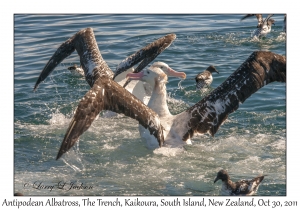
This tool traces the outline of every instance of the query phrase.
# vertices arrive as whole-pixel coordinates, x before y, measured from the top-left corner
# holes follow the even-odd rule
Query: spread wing
[[[96,41],[94,33],[92,28],[86,28],[78,32],[66,41],[62,43],[47,63],[42,71],[39,76],[33,89],[36,90],[39,84],[47,78],[47,77],[55,68],[58,65],[67,57],[76,50],[80,58],[81,67],[84,71],[86,80],[92,88],[94,82],[100,77],[104,75],[114,79],[118,74],[119,74],[134,66],[137,63],[141,62],[136,69],[137,72],[139,72],[153,60],[165,49],[171,44],[176,37],[176,34],[169,34],[149,44],[145,47],[123,60],[118,66],[116,70],[116,73],[113,77],[113,73],[105,61],[102,57]],[[101,68],[94,68],[99,66]]]
[[[268,24],[268,20],[273,16],[273,14],[269,14],[265,20],[264,19],[263,25]]]
[[[33,90],[35,91],[39,84],[46,79],[49,74],[54,70],[56,66],[60,63],[73,52],[75,51],[75,47],[73,42],[74,36],[72,37],[62,44],[60,46],[53,55],[47,63],[42,71],[39,76],[36,82]]]
[[[162,145],[164,140],[163,133],[163,128],[160,123],[158,115],[139,100],[135,96],[131,94],[121,86],[111,79],[107,77],[102,77],[97,79],[93,86],[85,95],[79,103],[72,120],[71,121],[65,135],[56,159],[58,159],[74,145],[79,138],[91,125],[101,110],[110,110],[117,113],[121,113],[136,120],[153,134],[158,139],[159,145]]]
[[[248,14],[244,16],[241,18],[241,21],[247,18],[254,16],[256,16],[258,23],[257,27],[261,27],[259,26],[263,25],[263,19],[262,14]]]
[[[80,58],[81,65],[84,71],[86,80],[91,87],[95,80],[101,75],[105,75],[111,77],[113,76],[113,73],[102,57],[96,41],[94,33],[92,28],[87,28],[82,30],[81,30],[74,35],[66,41],[60,45],[60,46],[53,55],[45,66],[40,74],[34,87],[34,91],[41,82],[45,80],[46,78],[55,68],[58,65],[67,57],[76,50]],[[98,66],[101,68],[94,68]]]
[[[123,60],[117,67],[113,78],[130,68],[134,66],[136,64],[140,62],[141,62],[134,71],[134,73],[138,73],[160,54],[162,52],[171,45],[172,42],[176,39],[176,35],[174,34],[166,34],[168,35],[164,36],[149,44],[140,50]],[[124,88],[131,81],[127,80],[123,86]]]
[[[253,195],[258,189],[260,184],[264,178],[264,176],[258,176],[251,180],[241,180],[234,183],[236,188],[235,189],[232,193],[232,195]]]
[[[194,133],[209,133],[214,136],[221,124],[227,119],[228,115],[238,109],[240,103],[242,103],[263,86],[275,81],[282,82],[286,82],[286,57],[270,52],[258,51],[251,54],[249,58],[226,80],[218,87],[207,96],[193,106],[188,109],[177,116],[173,124],[175,130],[181,128],[180,135],[184,141],[191,138]]]

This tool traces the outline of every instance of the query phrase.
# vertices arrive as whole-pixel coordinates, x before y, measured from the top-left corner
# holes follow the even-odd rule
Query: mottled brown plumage
[[[200,134],[208,133],[214,136],[222,123],[227,119],[228,115],[238,109],[240,103],[242,103],[249,97],[263,86],[275,81],[282,82],[286,82],[286,57],[271,52],[257,51],[252,53],[246,61],[228,78],[218,87],[203,99],[185,111],[189,114],[188,122],[184,125],[185,131],[182,135],[184,141],[193,137],[194,133],[202,133]],[[173,123],[179,123],[178,121]]]
[[[138,73],[139,72],[143,69],[163,51],[170,46],[172,42],[176,39],[176,35],[174,34],[169,34],[163,37],[162,37],[155,41],[149,44],[140,50],[123,60],[118,66],[116,70],[113,78],[114,78],[123,72],[127,69],[128,69],[128,62],[132,66],[141,61],[143,61],[134,69],[134,73]],[[130,81],[131,80],[127,80],[123,86],[124,87],[126,87]],[[135,58],[140,57],[140,60]]]
[[[248,14],[241,18],[241,21],[247,18],[252,16],[256,16],[258,22],[257,27],[257,28],[253,33],[253,37],[255,37],[259,38],[267,35],[271,30],[272,25],[275,24],[275,20],[270,18],[271,16],[272,18],[273,14],[270,14],[266,17],[268,18],[263,19],[262,14]]]
[[[70,123],[62,143],[56,159],[58,159],[74,145],[82,134],[89,128],[99,113],[103,110],[110,110],[117,113],[121,113],[136,120],[159,140],[159,145],[162,145],[164,140],[163,133],[163,127],[161,126],[159,118],[157,114],[145,105],[138,99],[117,83],[111,79],[106,77],[102,77],[97,79],[93,86],[85,95],[79,103],[72,120]]]
[[[67,57],[76,50],[80,58],[81,66],[85,73],[85,77],[88,84],[92,87],[94,82],[101,76],[107,76],[110,78],[115,78],[119,74],[128,69],[141,62],[134,72],[139,72],[162,52],[173,42],[176,37],[176,34],[168,34],[149,44],[140,50],[125,59],[120,63],[116,69],[115,75],[102,57],[96,41],[94,33],[92,28],[86,28],[78,32],[66,41],[60,45],[60,46],[53,55],[45,66],[40,75],[33,89],[36,90],[39,84],[47,78],[47,77],[55,68],[58,65]]]
[[[222,182],[221,195],[237,196],[248,195],[254,195],[257,191],[259,187],[260,184],[266,175],[261,175],[249,180],[244,179],[235,182],[231,181],[227,171],[223,170],[220,170],[217,174],[216,179],[215,177],[214,183],[215,183],[219,180],[223,181]]]
[[[219,75],[219,73],[215,67],[211,65],[207,69],[200,73],[195,77],[196,83],[196,87],[198,90],[209,87],[213,80],[212,73],[213,72],[217,72]]]
[[[134,96],[113,80],[113,73],[102,57],[93,32],[92,28],[87,28],[78,32],[61,45],[56,51],[45,66],[40,75],[34,87],[34,91],[38,86],[54,69],[58,64],[76,50],[80,58],[81,67],[84,71],[86,80],[91,87],[79,103],[74,115],[69,125],[57,156],[58,159],[73,146],[80,136],[83,133],[88,129],[99,113],[103,110],[109,110],[118,113],[122,113],[125,115],[137,120],[143,126],[148,129],[150,133],[156,137],[161,146],[164,140],[163,134],[163,128],[156,113],[146,106]],[[123,60],[117,69],[119,71],[125,70],[130,68],[142,60],[139,69],[141,69],[150,62],[167,47],[168,47],[177,36],[170,34],[149,45],[130,56],[128,59]]]
[[[165,142],[166,146],[175,147],[188,143],[195,133],[203,134],[208,133],[214,136],[221,124],[227,119],[228,115],[238,109],[240,103],[242,103],[249,97],[259,89],[271,82],[277,81],[282,82],[286,82],[286,64],[285,57],[271,52],[267,52],[259,51],[252,54],[233,74],[211,93],[193,106],[175,116],[171,115],[168,109],[166,101],[166,86],[165,88],[166,78],[162,79],[164,74],[158,66],[154,69],[150,69],[144,70],[143,74],[135,75],[129,74],[131,78],[139,79],[153,84],[156,80],[165,81],[155,86],[148,105],[158,113],[164,113],[159,115],[165,128]]]

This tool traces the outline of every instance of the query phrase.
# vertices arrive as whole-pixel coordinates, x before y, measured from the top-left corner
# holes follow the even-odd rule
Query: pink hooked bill
[[[142,70],[141,72],[135,73],[128,73],[126,76],[126,78],[128,78],[132,80],[141,80],[143,78],[144,74],[144,73]]]
[[[183,72],[178,72],[169,67],[168,68],[168,72],[166,72],[168,76],[178,77],[184,79],[186,78],[186,74]]]

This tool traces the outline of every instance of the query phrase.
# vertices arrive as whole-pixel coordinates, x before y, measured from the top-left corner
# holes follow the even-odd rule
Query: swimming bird
[[[103,110],[109,110],[114,112],[123,114],[137,120],[141,124],[150,131],[151,134],[155,136],[160,145],[164,142],[163,131],[158,115],[150,109],[142,102],[113,80],[114,74],[102,57],[96,41],[94,33],[92,28],[86,28],[78,32],[66,41],[62,43],[47,63],[38,78],[34,87],[34,92],[40,83],[51,73],[58,64],[76,50],[80,58],[80,62],[85,74],[85,78],[91,88],[80,101],[64,137],[56,159],[60,158],[67,151],[77,142],[81,134],[87,130],[98,115]],[[134,71],[141,71],[150,62],[172,43],[177,36],[174,34],[168,34],[149,44],[145,47],[123,60],[117,68],[117,72],[122,72],[132,67],[137,63],[141,62]]]
[[[74,64],[74,65],[67,68],[72,74],[80,76],[85,76],[84,71],[81,66],[77,66],[77,64]]]
[[[266,19],[263,19],[262,14],[248,14],[241,18],[241,21],[247,18],[254,16],[256,16],[257,20],[258,20],[257,29],[253,32],[252,36],[255,37],[259,38],[264,37],[268,34],[271,30],[272,25],[275,24],[275,20],[273,19],[269,19],[274,15],[272,14],[268,15]]]
[[[220,170],[217,174],[216,178],[215,178],[214,182],[215,184],[218,180],[222,180],[222,182],[221,195],[228,196],[235,196],[248,195],[252,195],[256,193],[258,189],[260,184],[266,175],[258,176],[250,180],[243,180],[245,179],[236,182],[232,182],[226,170]]]
[[[203,90],[201,91],[206,92],[207,88],[208,87],[210,86],[213,80],[212,73],[215,72],[219,73],[216,68],[212,65],[211,64],[208,68],[201,73],[200,73],[195,77],[196,83],[196,89],[199,90]]]
[[[191,144],[191,139],[195,133],[202,134],[208,133],[213,136],[224,122],[230,113],[238,109],[240,103],[242,103],[260,88],[269,83],[275,81],[286,82],[286,65],[285,57],[269,52],[258,51],[253,53],[231,76],[212,92],[197,103],[183,112],[176,115],[172,115],[169,110],[166,100],[167,95],[166,88],[167,77],[159,67],[145,69],[138,73],[131,73],[126,76],[132,80],[141,80],[150,83],[153,87],[153,92],[147,106],[157,113],[164,128],[163,132],[165,141],[163,146],[176,147],[182,146],[185,144]],[[147,129],[140,127],[140,134],[142,138],[146,139],[148,148],[153,148],[158,147],[157,142]]]

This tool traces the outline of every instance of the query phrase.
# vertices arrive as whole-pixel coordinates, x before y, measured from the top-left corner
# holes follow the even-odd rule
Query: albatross
[[[91,28],[87,28],[78,32],[73,36],[61,45],[50,59],[41,73],[35,85],[34,90],[39,85],[62,60],[76,50],[80,57],[80,61],[85,73],[87,82],[90,84],[91,88],[80,101],[69,125],[56,158],[57,160],[74,145],[82,134],[89,128],[96,117],[103,110],[109,110],[123,114],[137,120],[144,128],[149,130],[149,134],[158,141],[158,147],[166,145],[165,142],[172,143],[178,142],[182,145],[192,138],[195,133],[203,134],[208,133],[214,136],[222,123],[227,119],[228,115],[238,109],[240,103],[242,103],[255,92],[263,86],[275,81],[286,82],[286,61],[285,57],[271,52],[264,52],[260,51],[252,53],[248,59],[227,79],[213,91],[196,104],[176,116],[168,130],[162,126],[161,120],[158,114],[113,80],[113,73],[104,60],[97,45],[95,37]],[[175,38],[176,34],[169,34],[146,46],[146,47],[122,61],[118,67],[121,72],[125,71],[140,61],[142,61],[134,71],[139,72],[155,57],[165,48],[169,46]]]
[[[191,107],[179,114],[174,116],[166,114],[166,117],[170,119],[164,119],[163,113],[160,109],[154,110],[148,107],[152,112],[147,115],[140,115],[141,121],[147,121],[147,119],[153,119],[151,115],[155,115],[157,121],[161,127],[160,134],[161,139],[157,140],[157,135],[154,135],[149,128],[140,123],[147,130],[146,137],[147,145],[149,141],[152,149],[163,146],[170,147],[180,147],[190,143],[194,134],[209,134],[213,137],[217,131],[227,118],[229,114],[237,110],[240,104],[262,87],[275,81],[282,82],[286,82],[286,57],[272,52],[257,51],[252,53],[244,63],[219,86],[208,95]],[[85,117],[84,119],[80,119],[80,115],[91,115],[90,107],[81,105],[81,104],[92,103],[97,109],[94,114],[99,113],[102,109],[103,100],[114,100],[109,97],[105,97],[102,101],[101,89],[93,94],[97,94],[92,98],[88,96],[92,93],[87,93],[80,103],[72,120],[78,122],[81,126],[85,125],[86,129],[90,126],[94,118]],[[62,145],[68,145],[72,138],[68,137],[68,133],[72,133],[81,134],[76,136],[78,138],[85,130],[78,132],[78,128],[73,128],[71,123]],[[134,112],[135,105],[136,101],[131,100],[130,103]],[[60,150],[58,158],[62,155],[65,150]],[[150,98],[148,106],[151,106],[151,100],[155,100]],[[160,83],[157,87],[164,86],[164,83]],[[153,145],[156,139],[157,143]]]
[[[137,98],[112,79],[116,76],[102,57],[96,41],[94,33],[92,28],[86,28],[76,33],[70,38],[61,44],[47,63],[37,79],[33,90],[35,91],[41,82],[45,80],[58,64],[62,62],[67,57],[76,50],[80,58],[80,62],[85,74],[85,79],[91,88],[80,101],[67,130],[56,158],[57,160],[74,145],[78,140],[81,134],[87,130],[98,115],[103,110],[109,110],[117,113],[121,113],[136,120],[142,125],[149,130],[150,133],[155,136],[160,146],[164,142],[163,135],[163,128],[160,122],[158,115]],[[168,34],[155,41],[123,60],[118,66],[116,70],[117,73],[122,73],[140,62],[134,72],[139,72],[161,53],[164,50],[169,47],[176,37],[176,34]]]
[[[118,73],[114,78],[114,80],[124,87],[131,93],[141,100],[142,101],[147,105],[149,100],[149,96],[151,96],[153,87],[150,85],[144,84],[140,81],[132,81],[128,84],[128,78],[125,76],[129,73],[135,72],[133,68],[131,68],[121,73]],[[169,66],[169,65],[164,62],[158,61],[159,62],[154,62],[151,66],[151,68],[158,67],[162,70],[163,70],[166,75],[170,77],[177,77],[182,79],[186,79],[186,75],[184,72],[180,72],[176,71]],[[79,74],[83,76],[84,76],[84,72],[81,66],[79,67],[75,64],[72,66],[68,67],[68,71],[69,69],[72,74]],[[126,81],[127,82],[126,87],[125,85]]]
[[[286,82],[286,66],[285,57],[269,52],[258,51],[253,53],[233,74],[218,87],[207,96],[197,103],[183,112],[176,115],[172,115],[169,110],[166,100],[167,94],[166,89],[167,75],[158,67],[146,69],[138,73],[130,73],[126,76],[132,80],[141,80],[150,83],[153,87],[153,93],[147,106],[157,113],[164,128],[164,146],[173,147],[178,147],[187,144],[191,144],[191,139],[195,133],[202,134],[208,133],[213,136],[224,122],[230,113],[238,109],[240,103],[242,103],[255,92],[263,86],[275,81]],[[147,129],[140,125],[140,136],[146,140],[148,148],[156,148],[159,146],[155,138]]]
[[[275,24],[275,20],[273,19],[269,19],[274,15],[272,14],[268,15],[266,19],[263,19],[262,14],[248,14],[241,18],[241,21],[247,18],[254,16],[256,16],[258,22],[257,27],[257,28],[253,33],[253,37],[262,38],[260,37],[265,37],[271,30],[272,25]]]

